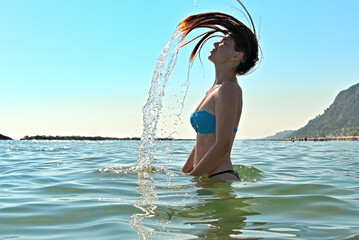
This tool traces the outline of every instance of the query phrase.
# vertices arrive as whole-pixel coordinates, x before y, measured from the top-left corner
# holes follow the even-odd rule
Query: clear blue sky
[[[95,135],[121,137],[142,136],[142,108],[146,101],[157,57],[171,36],[180,20],[191,14],[202,12],[217,11],[229,13],[244,21],[241,13],[227,6],[240,6],[235,0],[157,0],[153,1],[137,0],[126,1],[118,0],[93,1],[65,0],[0,0],[0,79],[1,87],[0,102],[1,106],[0,133],[15,138],[20,138],[26,135]],[[300,128],[330,105],[339,91],[359,82],[359,14],[359,0],[336,1],[332,0],[243,0],[251,14],[260,33],[260,42],[264,56],[262,64],[256,72],[238,79],[244,93],[244,108],[237,138],[254,138],[267,136],[282,130]],[[191,112],[213,82],[213,65],[206,60],[208,52],[212,47],[210,43],[202,49],[203,66],[197,61],[192,69],[189,91],[181,117],[183,122],[176,125],[177,137],[194,138],[188,119]],[[176,99],[177,85],[185,82],[190,46],[180,52],[174,77],[170,79],[165,99],[169,104]],[[167,119],[162,117],[159,135],[166,135],[172,131]],[[164,116],[169,113],[170,107],[163,109]]]

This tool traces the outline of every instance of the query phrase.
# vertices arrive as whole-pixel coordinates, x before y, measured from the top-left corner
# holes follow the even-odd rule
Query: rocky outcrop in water
[[[60,141],[67,140],[86,141],[97,141],[116,140],[140,140],[140,138],[139,137],[135,137],[129,138],[131,137],[121,138],[107,137],[93,136],[95,137],[87,136],[49,136],[41,135],[37,135],[35,136],[26,136],[20,139],[21,140],[56,140]],[[156,138],[156,140],[174,140],[171,138]]]
[[[26,136],[20,139],[21,140],[78,140],[95,141],[114,140],[139,140],[139,138],[119,138],[109,137],[91,136],[49,136],[41,135],[38,135],[34,136]]]
[[[5,136],[1,134],[0,135],[0,140],[14,140],[12,138]]]

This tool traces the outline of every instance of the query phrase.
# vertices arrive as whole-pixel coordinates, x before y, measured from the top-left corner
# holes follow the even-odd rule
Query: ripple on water
[[[196,239],[224,239],[228,238],[249,239],[334,239],[357,239],[359,234],[358,215],[359,188],[357,143],[296,143],[235,141],[233,155],[234,168],[242,177],[242,181],[230,182],[184,175],[179,173],[188,153],[192,148],[195,141],[173,141],[173,151],[170,162],[164,145],[158,144],[158,162],[146,171],[137,171],[133,169],[137,159],[138,142],[114,142],[102,143],[74,142],[0,142],[0,238],[36,239],[86,239],[136,239],[140,236],[149,239]]]
[[[315,223],[319,222],[329,224],[347,224],[351,224],[354,216],[358,216],[359,212],[356,206],[348,202],[335,198],[326,196],[314,195],[309,196],[273,196],[259,197],[248,199],[246,202],[250,204],[253,211],[260,212],[262,221],[277,222],[293,221],[298,222]],[[267,219],[268,217],[272,219]]]

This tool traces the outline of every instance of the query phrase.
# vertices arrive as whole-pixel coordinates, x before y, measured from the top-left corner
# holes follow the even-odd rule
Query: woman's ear
[[[239,61],[239,62],[243,59],[244,55],[244,53],[243,52],[239,52],[238,50],[238,52],[236,51],[232,58],[233,61]]]

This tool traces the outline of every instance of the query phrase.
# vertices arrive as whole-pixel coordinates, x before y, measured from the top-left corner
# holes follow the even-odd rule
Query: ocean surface
[[[278,142],[237,140],[234,144],[232,155],[232,161],[241,176],[241,181],[231,182],[183,175],[179,172],[195,142],[193,141],[164,141],[155,143],[157,149],[151,170],[139,172],[134,171],[138,156],[139,141],[105,141],[101,142],[81,141],[0,141],[0,239],[203,239],[316,239],[321,240],[336,239],[359,239],[359,142]]]

